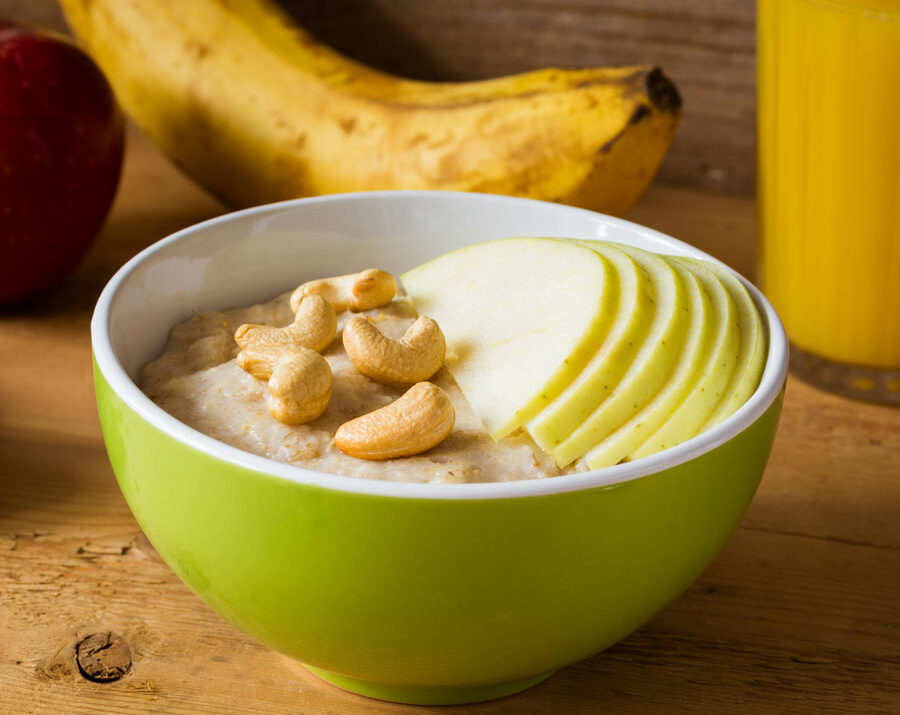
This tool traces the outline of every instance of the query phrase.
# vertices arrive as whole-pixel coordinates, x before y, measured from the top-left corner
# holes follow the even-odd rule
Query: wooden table
[[[202,603],[169,570],[142,535],[117,488],[104,451],[94,405],[90,369],[89,318],[98,293],[115,270],[135,252],[172,231],[223,211],[223,207],[182,177],[141,137],[132,133],[124,177],[115,209],[96,245],[76,274],[58,291],[25,305],[0,311],[0,619],[0,713],[323,713],[426,712],[428,708],[392,705],[348,694],[324,683],[241,633]],[[525,694],[462,709],[487,713],[900,713],[900,411],[830,396],[791,379],[778,439],[759,493],[735,535],[697,583],[648,625],[610,650],[568,668]],[[691,242],[750,274],[753,266],[753,200],[658,185],[630,216]],[[129,647],[132,663],[125,676],[104,684],[86,679],[76,662],[75,647],[88,635],[112,633]],[[83,647],[82,669],[93,671]]]

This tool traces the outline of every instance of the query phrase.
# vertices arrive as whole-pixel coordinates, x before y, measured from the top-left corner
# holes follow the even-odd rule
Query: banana
[[[566,203],[614,214],[624,213],[649,185],[672,139],[680,114],[680,98],[673,84],[657,68],[646,66],[568,70],[548,69],[483,81],[443,83],[413,81],[381,73],[344,57],[315,40],[269,0],[61,0],[69,24],[104,71],[126,111],[173,160],[205,187],[233,205],[244,206],[309,195],[380,189],[437,189],[509,194]]]

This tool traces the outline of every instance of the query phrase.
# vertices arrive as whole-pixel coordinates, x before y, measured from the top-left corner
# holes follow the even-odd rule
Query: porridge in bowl
[[[536,479],[613,465],[652,454],[702,433],[736,411],[757,388],[767,347],[759,315],[744,286],[726,268],[697,260],[660,255],[618,244],[557,239],[522,238],[491,241],[459,249],[405,273],[399,295],[394,277],[378,269],[308,282],[263,304],[223,311],[201,311],[173,329],[160,356],[144,367],[141,389],[165,411],[204,434],[254,454],[314,470],[364,478],[427,483],[460,483]]]
[[[400,296],[387,305],[358,313],[338,314],[337,336],[322,353],[333,373],[331,400],[321,416],[305,424],[286,425],[273,418],[266,407],[269,395],[266,383],[238,367],[236,359],[240,349],[234,339],[236,328],[249,323],[277,326],[289,325],[293,320],[288,293],[260,305],[224,311],[201,311],[173,329],[161,355],[144,368],[141,385],[145,393],[172,416],[215,439],[261,456],[320,471],[359,477],[414,482],[448,483],[541,478],[562,473],[525,433],[494,443],[447,370],[442,368],[431,380],[449,395],[455,411],[455,424],[447,439],[423,454],[378,461],[360,459],[343,453],[333,441],[338,428],[348,421],[396,401],[406,389],[380,383],[361,374],[347,356],[340,336],[349,318],[364,315],[388,337],[398,340],[415,320],[415,312],[409,300]]]

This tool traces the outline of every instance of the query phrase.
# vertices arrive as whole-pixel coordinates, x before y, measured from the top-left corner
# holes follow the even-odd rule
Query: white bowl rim
[[[262,205],[224,214],[179,230],[144,249],[122,266],[107,283],[97,302],[91,324],[92,350],[99,369],[110,387],[126,405],[152,426],[183,444],[238,467],[303,484],[352,493],[398,498],[457,500],[535,497],[618,485],[660,472],[690,461],[725,443],[758,420],[776,399],[785,382],[788,368],[788,341],[780,320],[770,303],[752,283],[724,263],[686,243],[660,232],[623,219],[575,207],[553,204],[558,210],[586,213],[623,228],[686,250],[727,268],[746,286],[763,315],[768,333],[769,351],[760,384],[745,404],[721,423],[688,441],[641,459],[596,470],[538,479],[460,484],[437,484],[388,481],[330,474],[275,461],[223,443],[188,426],[171,416],[147,397],[131,379],[115,355],[108,330],[111,307],[123,282],[141,263],[176,243],[189,240],[194,233],[236,219],[303,204],[347,201],[360,198],[393,199],[419,196],[474,197],[501,202],[549,203],[532,199],[470,192],[404,190],[343,193],[296,199]]]

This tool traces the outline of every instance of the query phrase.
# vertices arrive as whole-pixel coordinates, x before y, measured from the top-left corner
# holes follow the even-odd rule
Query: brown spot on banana
[[[184,46],[185,52],[196,60],[202,60],[208,55],[211,49],[207,43],[194,39],[187,39]]]
[[[641,104],[636,107],[624,128],[612,138],[602,145],[598,151],[599,154],[608,153],[619,139],[624,135],[628,128],[633,126],[643,119],[651,114],[651,110],[647,105]]]
[[[665,76],[659,67],[654,67],[647,75],[645,82],[648,97],[655,108],[660,111],[673,112],[680,111],[682,104],[682,99],[674,83]]]

